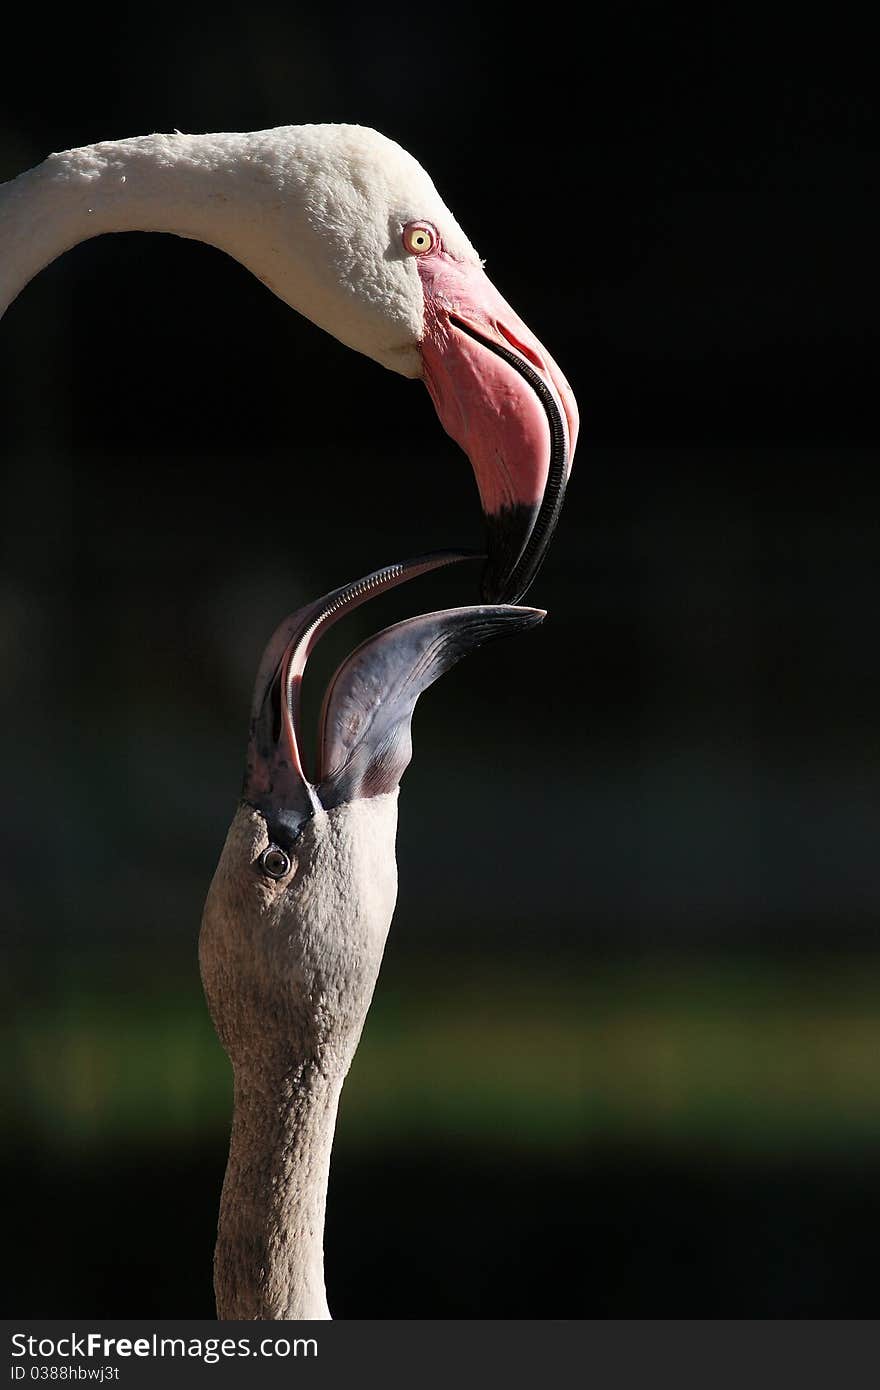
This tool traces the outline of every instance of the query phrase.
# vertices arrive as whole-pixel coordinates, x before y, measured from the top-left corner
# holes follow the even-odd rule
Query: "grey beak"
[[[264,814],[276,844],[292,845],[320,806],[329,809],[351,800],[394,790],[411,758],[410,721],[418,696],[466,654],[490,639],[536,625],[546,615],[540,610],[503,605],[467,607],[432,613],[396,624],[363,644],[342,664],[330,684],[322,711],[316,783],[306,776],[300,703],[301,682],[308,655],[323,631],[368,598],[427,571],[473,557],[459,552],[445,552],[387,567],[334,592],[283,620],[264,651],[254,691],[243,799]]]
[[[338,669],[325,695],[320,730],[321,767],[318,795],[325,808],[395,790],[412,757],[411,718],[419,696],[466,655],[488,641],[538,625],[546,615],[542,610],[502,605],[458,608],[419,616],[394,625],[361,645]]]

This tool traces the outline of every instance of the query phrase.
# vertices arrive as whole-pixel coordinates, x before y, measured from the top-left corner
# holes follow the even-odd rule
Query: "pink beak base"
[[[454,261],[442,251],[420,257],[419,264],[425,303],[425,334],[421,345],[425,381],[444,429],[464,450],[472,464],[489,530],[489,559],[483,581],[485,599],[491,602],[517,602],[533,579],[541,563],[560,512],[578,433],[578,411],[572,391],[554,360],[490,282],[480,267]]]

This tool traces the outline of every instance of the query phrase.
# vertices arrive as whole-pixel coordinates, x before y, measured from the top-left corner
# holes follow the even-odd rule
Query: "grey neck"
[[[214,1273],[218,1318],[247,1320],[296,1319],[319,1320],[330,1319],[324,1282],[323,1235],[331,1150],[342,1080],[327,1075],[314,1061],[281,1078],[235,1072],[233,1123],[229,1157],[221,1200]]]
[[[200,965],[208,1004],[221,1041],[234,1067],[234,1110],[229,1158],[221,1205],[214,1273],[218,1314],[223,1319],[329,1319],[323,1272],[323,1231],[331,1150],[340,1093],[360,1037],[378,975],[396,896],[395,837],[397,792],[320,812],[307,824],[294,856],[299,862],[291,882],[276,889],[256,876],[253,868],[268,843],[266,821],[252,806],[241,804],[232,823],[206,902],[200,941]]]

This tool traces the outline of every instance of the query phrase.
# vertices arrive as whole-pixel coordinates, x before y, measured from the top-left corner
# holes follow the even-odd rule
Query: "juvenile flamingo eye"
[[[276,880],[285,877],[290,871],[292,866],[289,857],[281,850],[276,847],[270,846],[262,855],[260,861],[266,874]]]
[[[432,224],[420,220],[408,223],[403,232],[403,243],[406,250],[410,253],[416,255],[424,255],[436,249],[439,245],[439,236]]]

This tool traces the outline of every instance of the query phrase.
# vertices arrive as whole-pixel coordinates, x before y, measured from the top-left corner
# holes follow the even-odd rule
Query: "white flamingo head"
[[[462,446],[473,466],[489,531],[489,562],[483,580],[486,600],[516,602],[528,588],[543,558],[560,513],[577,437],[578,411],[571,389],[551,356],[487,278],[479,256],[420,164],[395,142],[369,128],[342,124],[283,128],[247,138],[255,143],[240,177],[265,183],[260,200],[272,213],[251,229],[259,242],[259,254],[242,255],[277,294],[344,343],[406,377],[424,379],[445,430]]]
[[[491,284],[473,247],[420,164],[395,142],[366,127],[328,124],[284,127],[246,134],[158,135],[101,143],[59,153],[0,189],[0,312],[41,267],[81,240],[106,232],[149,230],[171,232],[212,243],[243,263],[278,296],[339,340],[405,377],[424,379],[445,430],[460,444],[472,463],[489,532],[489,561],[483,576],[483,595],[488,602],[516,602],[534,579],[560,514],[577,435],[578,419],[574,396],[551,356]]]

